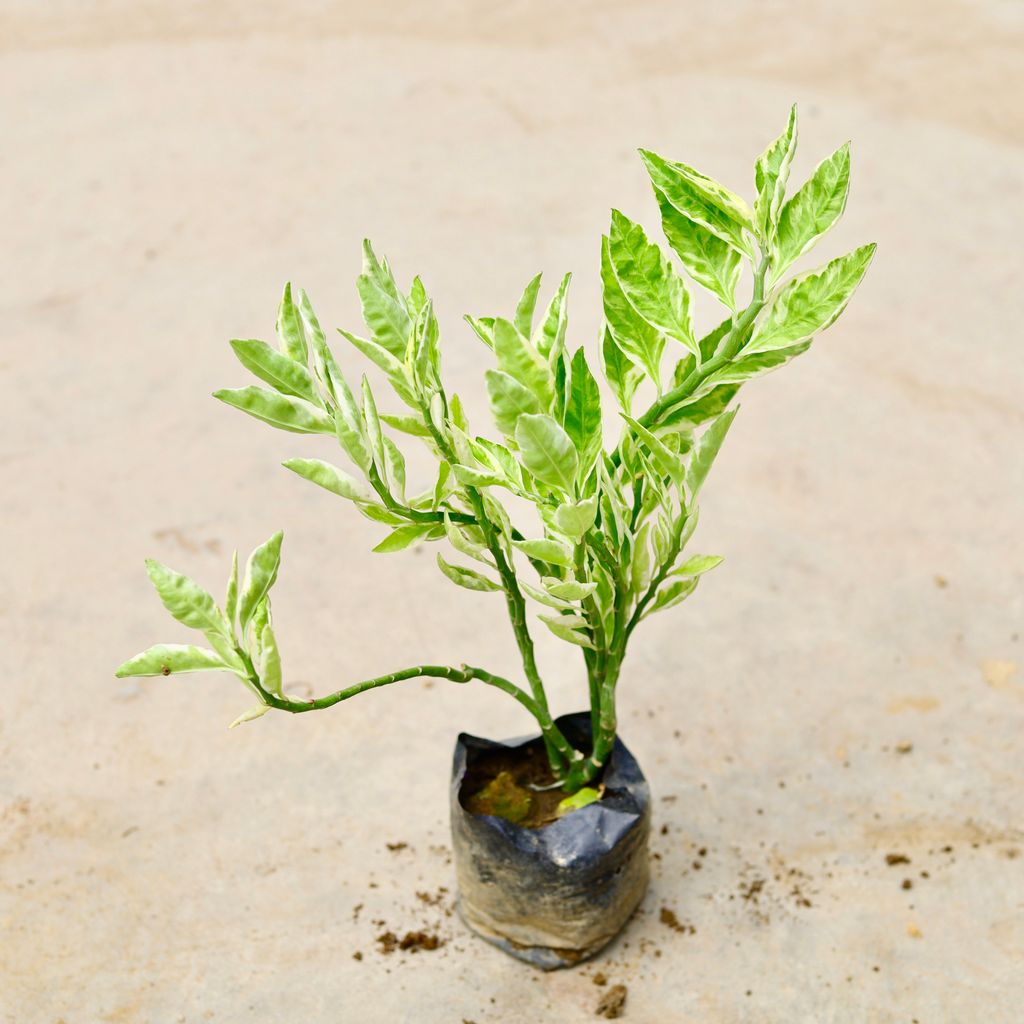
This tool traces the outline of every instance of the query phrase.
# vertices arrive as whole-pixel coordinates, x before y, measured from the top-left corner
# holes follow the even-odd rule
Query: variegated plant
[[[615,210],[601,250],[604,317],[600,359],[615,405],[603,397],[582,347],[570,352],[567,342],[567,274],[538,318],[539,275],[529,283],[511,318],[466,318],[497,364],[484,375],[499,440],[474,434],[458,397],[442,385],[439,323],[420,278],[405,292],[367,242],[358,286],[368,336],[339,333],[381,371],[405,410],[381,413],[367,377],[354,392],[339,367],[305,292],[286,287],[277,318],[278,349],[256,340],[231,342],[242,364],[267,385],[216,392],[219,399],[287,432],[334,435],[351,464],[347,472],[319,459],[292,458],[286,468],[354,504],[357,510],[389,530],[374,550],[391,553],[421,542],[448,542],[456,557],[438,553],[437,566],[452,583],[471,590],[503,594],[523,663],[526,687],[474,666],[417,665],[354,684],[322,698],[306,699],[286,692],[268,596],[279,569],[280,532],[251,554],[239,587],[236,558],[223,611],[199,584],[152,561],[149,576],[171,615],[204,634],[210,647],[155,646],[120,666],[119,676],[226,670],[237,674],[258,700],[241,722],[274,708],[295,713],[327,708],[367,689],[423,676],[487,683],[513,696],[539,723],[554,775],[571,794],[598,776],[616,735],[616,689],[629,639],[643,618],[684,601],[719,557],[683,554],[697,523],[699,492],[735,414],[734,399],[741,385],[799,356],[840,315],[867,268],[875,247],[869,244],[810,272],[787,277],[787,271],[840,217],[847,199],[850,159],[846,144],[825,160],[787,201],[784,194],[798,134],[795,107],[786,128],[756,161],[754,206],[691,167],[641,151],[661,213],[663,231],[686,276],[639,225]],[[575,750],[552,720],[531,637],[528,602],[536,602],[543,626],[581,650],[588,680],[593,734],[589,750]],[[399,434],[425,444],[440,468],[425,492],[409,495]],[[726,317],[706,334],[694,329],[688,277],[725,305]],[[535,523],[515,525],[501,495],[523,498],[537,511]],[[644,380],[653,397],[639,410],[635,398]],[[742,304],[736,296],[746,270],[751,296]]]

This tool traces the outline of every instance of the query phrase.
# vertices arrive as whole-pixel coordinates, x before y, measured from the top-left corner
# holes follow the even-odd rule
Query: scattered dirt
[[[608,989],[599,1001],[595,1010],[595,1015],[609,1019],[616,1019],[623,1016],[628,990],[624,984],[617,984]]]
[[[741,883],[740,888],[740,894],[742,899],[749,903],[758,903],[760,895],[765,885],[766,880],[763,878],[755,878],[746,883]]]
[[[608,980],[606,975],[602,972],[598,972],[593,975],[592,980],[593,984],[597,986],[603,986],[607,985]]]
[[[557,806],[566,796],[559,788],[546,789],[555,782],[542,744],[539,740],[515,750],[504,748],[481,752],[468,764],[460,792],[460,801],[469,812],[478,815],[495,815],[527,828],[540,828],[558,819]]]
[[[913,750],[913,743],[909,741],[902,741],[896,745],[895,750],[897,754],[910,754]]]
[[[913,888],[913,881],[909,878],[904,878],[901,884],[901,888],[905,890],[909,890]]]
[[[409,931],[400,939],[390,930],[379,934],[376,940],[383,954],[391,954],[398,950],[405,952],[416,953],[422,950],[433,951],[444,945],[445,941],[435,933],[429,933],[422,931]]]
[[[907,855],[900,853],[889,853],[885,855],[885,863],[889,866],[894,866],[902,864],[907,864],[911,863],[910,859]]]
[[[675,931],[682,934],[695,934],[696,930],[692,924],[681,922],[678,918],[674,911],[667,907],[662,907],[659,914],[659,918],[660,922]]]
[[[396,842],[390,842],[386,843],[387,849],[392,852],[398,852],[408,848],[408,843],[404,841],[398,841]]]
[[[443,902],[450,891],[446,886],[442,886],[434,893],[430,893],[418,890],[415,894],[417,899],[429,906],[436,906]]]
[[[363,961],[363,955],[361,951],[357,951],[353,953],[352,958],[357,961]]]

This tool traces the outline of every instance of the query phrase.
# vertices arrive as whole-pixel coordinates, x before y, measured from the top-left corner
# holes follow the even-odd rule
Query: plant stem
[[[583,759],[582,754],[572,749],[551,720],[545,689],[537,666],[533,643],[527,623],[525,602],[514,572],[506,558],[494,526],[487,514],[483,496],[477,488],[466,485],[465,490],[478,525],[484,535],[486,545],[494,560],[502,584],[511,623],[532,695],[538,710],[551,724],[547,729],[542,725],[542,732],[549,763],[556,778],[562,779],[569,764]],[[425,401],[420,408],[439,450],[452,466],[458,463],[451,446],[433,423],[428,406]],[[561,745],[555,741],[555,732],[569,751],[568,756]],[[540,722],[542,717],[534,713]]]
[[[537,721],[544,735],[566,760],[570,760],[575,752],[546,711],[528,694],[509,680],[478,667],[463,664],[459,667],[432,665],[417,665],[356,683],[323,697],[305,700],[281,697],[266,690],[246,652],[240,648],[235,649],[245,663],[251,683],[264,703],[273,708],[296,714],[328,708],[367,690],[414,678],[444,678],[457,683],[466,683],[475,679],[497,688],[515,698]]]

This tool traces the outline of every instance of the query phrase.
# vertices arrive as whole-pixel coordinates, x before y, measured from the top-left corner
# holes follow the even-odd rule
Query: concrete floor
[[[1021,6],[1008,2],[721,3],[289,3],[9,0],[0,9],[2,383],[0,638],[7,666],[0,717],[0,1020],[17,1024],[120,1022],[574,1022],[594,1019],[596,970],[628,986],[628,1020],[724,1024],[1018,1022],[1024,979],[1024,683],[1020,635],[1024,578],[1020,247],[1024,122]],[[575,271],[572,338],[596,337],[598,240],[613,204],[657,227],[636,146],[688,161],[749,194],[753,158],[779,130],[794,98],[803,108],[799,177],[848,136],[856,143],[852,202],[821,259],[875,238],[879,256],[847,316],[794,366],[752,387],[705,494],[699,547],[728,557],[687,606],[652,620],[639,636],[621,686],[623,734],[646,768],[656,796],[655,884],[627,934],[591,967],[543,976],[470,938],[452,915],[446,813],[447,764],[456,731],[516,735],[530,725],[514,704],[493,691],[412,682],[303,719],[274,714],[229,734],[224,726],[248,704],[228,677],[116,682],[113,666],[148,643],[185,639],[149,591],[141,559],[154,555],[221,591],[232,546],[247,550],[282,525],[288,532],[275,606],[288,677],[322,690],[420,660],[467,661],[515,674],[515,654],[499,601],[454,590],[423,555],[370,556],[379,529],[277,467],[282,457],[331,453],[329,441],[276,434],[209,399],[211,389],[248,382],[226,339],[270,335],[280,285],[290,277],[309,290],[325,323],[357,326],[358,240],[369,234],[405,277],[422,272],[443,315],[447,374],[482,425],[481,374],[489,362],[459,316],[508,311],[531,274]],[[558,710],[580,707],[584,685],[576,651],[538,637]],[[376,935],[435,928],[446,943],[435,952],[382,954]]]

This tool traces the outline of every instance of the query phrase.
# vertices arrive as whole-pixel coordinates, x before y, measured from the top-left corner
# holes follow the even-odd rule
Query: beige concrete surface
[[[0,1021],[22,1024],[325,1022],[579,1022],[594,1019],[596,970],[629,987],[626,1019],[652,1024],[1016,1024],[1024,988],[1024,745],[1021,265],[1024,86],[1021,4],[1012,2],[717,3],[288,3],[5,0],[0,6],[2,398],[0,628]],[[331,453],[329,441],[278,434],[210,400],[213,388],[248,383],[226,339],[271,335],[278,290],[288,277],[305,285],[326,324],[357,325],[358,240],[368,234],[405,277],[422,272],[442,314],[447,374],[482,424],[485,354],[459,317],[509,311],[529,276],[575,271],[571,338],[592,345],[598,321],[597,244],[612,204],[657,227],[636,146],[688,161],[750,194],[753,157],[779,131],[793,99],[804,112],[797,177],[847,137],[854,139],[854,187],[844,223],[818,252],[822,259],[873,238],[881,247],[868,278],[842,322],[787,371],[752,385],[705,496],[698,547],[728,556],[691,602],[639,632],[621,689],[623,734],[648,770],[656,800],[655,883],[626,936],[590,967],[544,977],[471,939],[451,914],[445,790],[451,744],[459,728],[497,736],[522,733],[530,722],[500,693],[406,683],[312,717],[272,716],[227,733],[247,694],[227,677],[116,682],[113,666],[148,643],[186,639],[151,594],[141,559],[157,556],[220,592],[233,546],[247,550],[282,525],[288,533],[275,607],[288,677],[324,689],[423,659],[517,669],[500,602],[454,590],[422,555],[371,557],[377,529],[278,467],[282,457]],[[584,680],[574,651],[538,638],[558,710],[581,706]],[[377,935],[435,928],[446,943],[437,951],[381,953]]]

